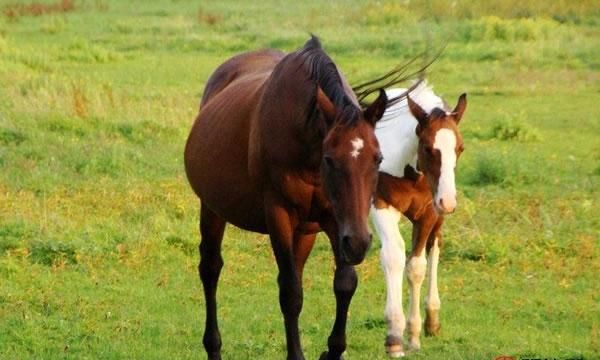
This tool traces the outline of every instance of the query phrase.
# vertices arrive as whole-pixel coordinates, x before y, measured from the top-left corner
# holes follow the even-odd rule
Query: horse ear
[[[467,105],[467,101],[466,97],[467,97],[466,93],[464,93],[459,97],[458,102],[453,112],[454,117],[457,124],[459,123],[463,115]]]
[[[377,121],[381,119],[386,109],[388,100],[386,93],[383,89],[379,89],[379,95],[377,99],[369,106],[367,108],[364,112],[364,118],[374,126]]]
[[[409,108],[411,113],[417,120],[422,127],[424,127],[428,118],[428,116],[426,112],[422,109],[420,105],[419,105],[410,98],[410,96],[407,96],[407,100]]]
[[[317,87],[317,93],[316,95],[317,105],[324,115],[328,123],[333,123],[336,117],[337,112],[335,106],[323,91],[320,87]]]

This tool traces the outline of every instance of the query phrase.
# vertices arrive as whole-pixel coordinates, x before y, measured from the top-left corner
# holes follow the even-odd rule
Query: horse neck
[[[322,140],[308,131],[306,122],[307,108],[315,102],[310,99],[314,96],[314,87],[306,86],[290,86],[290,84],[301,84],[305,81],[295,72],[284,71],[288,67],[292,67],[296,64],[287,56],[277,67],[266,82],[257,113],[252,125],[252,144],[253,150],[250,155],[252,164],[259,164],[262,169],[266,167],[275,166],[280,169],[300,169],[314,167],[310,165],[316,162],[315,157],[320,156],[322,149]],[[307,150],[309,141],[311,150]],[[265,176],[260,171],[259,176]]]

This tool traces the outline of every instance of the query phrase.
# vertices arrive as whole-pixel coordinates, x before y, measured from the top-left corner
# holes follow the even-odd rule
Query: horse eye
[[[335,166],[335,164],[333,158],[327,155],[325,156],[324,157],[324,161],[327,167],[332,168],[336,167]]]
[[[428,155],[433,155],[433,148],[428,146],[426,148],[425,146],[425,151],[426,151]]]
[[[375,156],[375,162],[378,167],[382,162],[384,158],[383,157],[381,154],[379,154]]]
[[[461,153],[465,150],[464,146],[462,145],[458,148],[458,152]]]

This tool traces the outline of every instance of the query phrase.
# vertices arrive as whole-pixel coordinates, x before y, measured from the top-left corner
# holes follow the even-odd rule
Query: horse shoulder
[[[221,91],[235,80],[243,76],[254,73],[261,73],[272,70],[277,63],[285,55],[281,52],[276,50],[266,49],[239,54],[227,60],[216,69],[210,77],[206,84],[201,103],[203,106],[213,96]]]

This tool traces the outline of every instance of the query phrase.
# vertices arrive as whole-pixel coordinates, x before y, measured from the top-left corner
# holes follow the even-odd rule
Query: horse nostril
[[[351,236],[344,236],[342,239],[342,246],[346,248],[352,247],[351,246]]]
[[[455,211],[455,203],[453,206],[452,203],[453,203],[451,200],[450,204],[451,204],[450,206],[446,206],[445,207],[443,198],[440,198],[439,203],[439,208],[445,213],[451,214],[452,213]]]

